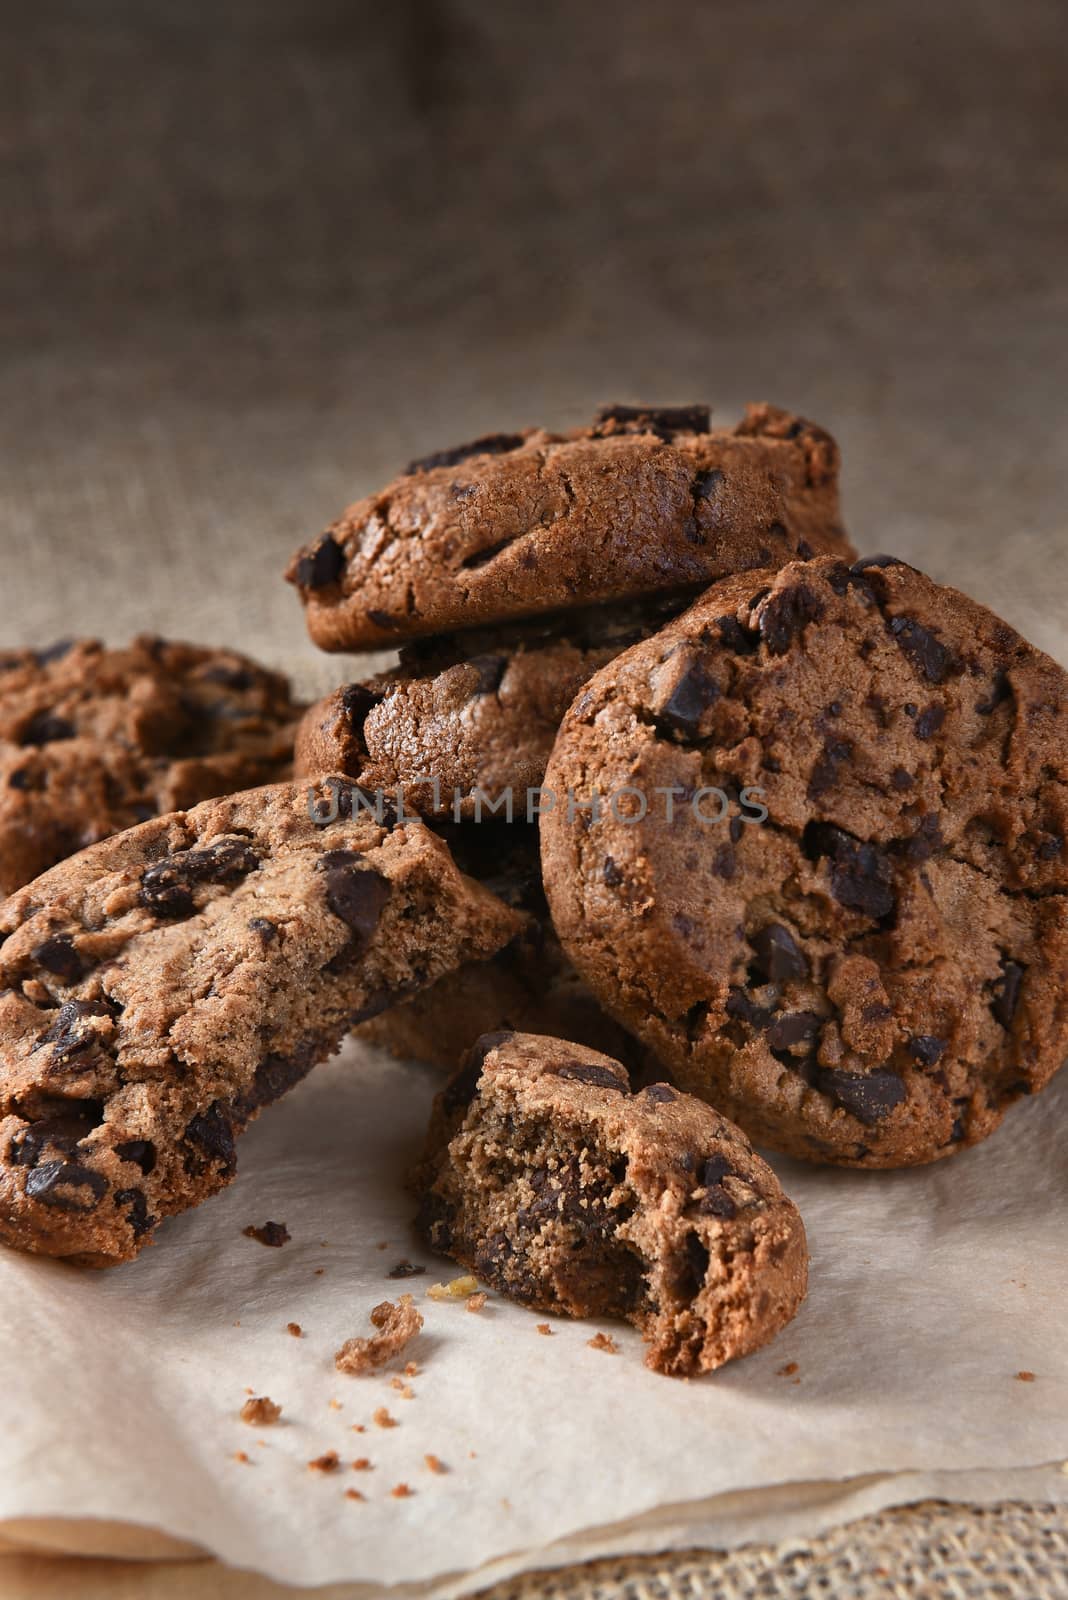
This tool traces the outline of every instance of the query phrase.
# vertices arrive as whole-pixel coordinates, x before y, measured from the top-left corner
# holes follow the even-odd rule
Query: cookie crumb
[[[362,1457],[353,1460],[352,1464],[352,1469],[358,1471],[368,1471],[373,1470],[372,1461],[366,1457]]]
[[[426,1274],[426,1266],[416,1265],[406,1258],[401,1258],[389,1271],[386,1276],[390,1279],[396,1280]]]
[[[379,1241],[376,1246],[379,1251],[383,1251],[387,1249],[389,1245],[389,1240],[385,1241]]]
[[[336,1411],[339,1411],[343,1409],[342,1403],[335,1398],[331,1398],[329,1402],[329,1409]]]
[[[370,1312],[371,1324],[380,1331],[376,1336],[351,1338],[335,1354],[335,1365],[338,1371],[351,1375],[364,1375],[383,1365],[399,1353],[423,1326],[423,1317],[415,1307],[411,1295],[406,1293],[396,1304],[385,1300]]]
[[[321,1267],[315,1270],[314,1275],[316,1276],[320,1276],[324,1275],[326,1268]]]
[[[241,1464],[253,1465],[251,1459],[245,1451],[239,1451],[234,1453],[233,1458],[234,1461]]]
[[[553,1331],[549,1324],[545,1323],[540,1323],[536,1325],[536,1330],[539,1335],[546,1336],[553,1336]]]
[[[292,1321],[287,1324],[286,1330],[293,1338],[299,1338],[303,1337],[303,1330],[300,1324]]]
[[[345,1492],[345,1498],[349,1500],[364,1502],[366,1498],[361,1492],[353,1488],[348,1488]]]
[[[777,1370],[776,1375],[783,1377],[790,1377],[797,1373],[799,1369],[798,1363],[794,1361],[786,1364]]]
[[[432,1473],[442,1475],[447,1473],[449,1469],[435,1454],[429,1453],[425,1455],[424,1460],[427,1467]]]
[[[603,1332],[599,1332],[587,1342],[589,1348],[609,1353],[618,1353],[618,1347],[614,1339]]]
[[[419,1374],[420,1370],[417,1362],[413,1361],[409,1361],[405,1366],[404,1371],[405,1376],[410,1378]]]
[[[382,1428],[392,1428],[399,1425],[396,1420],[390,1413],[387,1408],[383,1406],[378,1408],[373,1414],[373,1420],[378,1427]]]
[[[282,1414],[282,1407],[265,1396],[249,1398],[241,1408],[240,1417],[243,1422],[251,1426],[269,1426],[277,1423]]]
[[[366,1426],[362,1424],[354,1424],[351,1431],[354,1431],[358,1433],[362,1433],[366,1432]]]
[[[411,1386],[400,1377],[394,1377],[391,1381],[391,1387],[401,1394],[402,1398],[410,1400],[414,1398],[414,1391]]]
[[[487,1302],[488,1297],[486,1293],[480,1291],[469,1296],[466,1303],[466,1308],[468,1312],[477,1313],[483,1309]]]
[[[243,1236],[254,1239],[267,1247],[279,1248],[290,1242],[291,1236],[285,1224],[271,1221],[267,1221],[260,1227],[250,1225],[243,1230]]]
[[[407,1483],[401,1482],[394,1486],[390,1492],[391,1496],[395,1498],[405,1498],[413,1496],[414,1492]]]
[[[452,1280],[447,1284],[438,1283],[430,1286],[426,1292],[428,1297],[436,1301],[456,1300],[465,1299],[478,1290],[478,1281],[473,1275],[465,1275]]]
[[[308,1469],[317,1472],[327,1474],[339,1470],[340,1464],[338,1453],[334,1451],[328,1451],[321,1456],[308,1462]]]
[[[1030,1383],[1036,1381],[1036,1376],[1034,1372],[1027,1370],[1021,1370],[1016,1375],[1017,1379],[1022,1382]]]

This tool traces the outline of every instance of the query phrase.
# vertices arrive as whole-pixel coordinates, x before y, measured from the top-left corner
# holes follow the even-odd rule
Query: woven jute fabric
[[[0,646],[92,631],[117,641],[140,628],[235,644],[295,672],[310,689],[340,681],[345,666],[312,653],[280,572],[292,547],[406,460],[461,438],[538,421],[568,426],[608,400],[711,401],[724,421],[748,398],[770,398],[812,413],[842,439],[847,518],[862,548],[895,550],[997,607],[1036,642],[1064,656],[1068,570],[1068,288],[1068,80],[1062,0],[901,0],[875,7],[850,0],[727,0],[485,6],[476,0],[230,0],[224,7],[197,0],[0,0],[0,416]],[[504,1584],[494,1599],[602,1596],[995,1596],[1023,1600],[1068,1594],[1068,1513],[1039,1506],[923,1506],[859,1521],[806,1545],[605,1562]],[[143,1568],[16,1558],[11,1594],[250,1595],[267,1587],[204,1563]]]

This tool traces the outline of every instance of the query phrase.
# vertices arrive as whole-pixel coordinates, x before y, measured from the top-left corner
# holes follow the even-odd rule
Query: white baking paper
[[[157,1244],[135,1263],[102,1274],[0,1251],[0,1359],[7,1389],[0,1443],[0,1535],[22,1544],[59,1519],[93,1519],[155,1530],[286,1583],[414,1585],[455,1596],[497,1575],[597,1554],[800,1534],[879,1506],[942,1491],[987,1499],[1033,1490],[1034,1469],[1068,1456],[1068,1076],[1014,1112],[988,1144],[926,1169],[878,1175],[774,1163],[805,1215],[812,1253],[810,1300],[772,1347],[701,1380],[671,1381],[644,1368],[640,1337],[627,1328],[551,1320],[551,1338],[536,1331],[546,1319],[492,1297],[481,1313],[427,1299],[425,1289],[459,1270],[431,1258],[412,1234],[402,1174],[418,1150],[437,1079],[351,1043],[244,1136],[237,1182],[222,1196],[161,1228]],[[417,1296],[427,1324],[397,1367],[369,1378],[336,1373],[332,1354],[348,1336],[367,1331],[371,1306],[406,1289]],[[253,1430],[237,1419],[249,1389],[284,1406],[280,1425]],[[276,1250],[243,1236],[243,1227],[269,1220],[286,1222],[293,1240]],[[387,1272],[403,1257],[428,1266],[425,1276],[390,1282]],[[408,1358],[419,1363],[410,1398],[390,1385]],[[588,1348],[598,1325],[613,1333],[617,1355]],[[335,1450],[344,1466],[324,1475],[306,1464]],[[399,1426],[383,1430],[371,1418],[385,1405]],[[427,1453],[447,1464],[445,1475],[428,1470]],[[1056,1493],[1068,1476],[1042,1474]]]

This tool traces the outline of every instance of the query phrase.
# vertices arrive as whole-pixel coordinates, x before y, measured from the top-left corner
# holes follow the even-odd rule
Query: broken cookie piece
[[[682,1377],[708,1371],[764,1345],[794,1316],[806,1293],[808,1255],[801,1216],[740,1130],[705,1104],[660,1083],[632,1094],[624,1067],[599,1053],[544,1036],[504,1033],[483,1037],[436,1103],[427,1144],[415,1181],[421,1198],[419,1225],[430,1246],[460,1262],[502,1293],[537,1310],[577,1317],[619,1317],[635,1324],[650,1344],[645,1363],[655,1370]]]
[[[345,1342],[335,1355],[335,1366],[338,1371],[354,1376],[365,1375],[386,1364],[402,1351],[423,1326],[423,1317],[416,1308],[411,1294],[403,1294],[397,1303],[386,1301],[376,1306],[370,1314],[371,1323],[378,1331],[375,1335],[351,1338]]]
[[[341,778],[313,787],[284,784],[233,796],[146,823],[63,862],[0,905],[0,1241],[26,1250],[103,1265],[131,1258],[147,1243],[161,1218],[188,1209],[223,1188],[235,1174],[235,1140],[251,1120],[335,1050],[351,1026],[463,963],[492,954],[523,925],[515,912],[459,872],[444,842],[425,828],[367,808],[369,797]]]

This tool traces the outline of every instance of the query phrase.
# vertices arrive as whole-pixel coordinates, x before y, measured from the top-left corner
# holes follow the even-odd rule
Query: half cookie
[[[386,489],[358,503],[292,561],[287,576],[300,593],[312,639],[325,650],[377,649],[408,639],[560,609],[708,583],[730,571],[778,566],[797,556],[853,553],[838,520],[838,447],[824,430],[770,406],[758,405],[734,427],[710,430],[708,408],[607,408],[590,427],[561,436],[541,430],[485,438],[419,461]]]
[[[295,758],[298,777],[343,771],[368,788],[392,794],[402,790],[405,805],[423,815],[461,818],[494,815],[520,820],[535,815],[536,795],[563,714],[583,683],[624,649],[655,632],[696,597],[689,591],[509,623],[506,627],[475,629],[402,647],[400,667],[362,683],[346,685],[310,708],[299,727]]]
[[[313,819],[306,787],[283,785],[212,802],[151,822],[73,856],[0,907],[0,1240],[24,1249],[104,1266],[136,1255],[160,1219],[196,1204],[227,1184],[236,1169],[234,1140],[251,1118],[335,1050],[349,1027],[470,959],[489,955],[514,935],[522,919],[458,872],[446,845],[421,824],[402,826],[371,815],[355,787],[336,781],[310,797],[330,821]]]
[[[292,701],[285,679],[235,652],[141,636],[126,648],[108,649],[96,640],[68,641],[43,651],[0,652],[0,894],[12,892],[70,854],[149,818],[193,805],[205,799],[288,777],[299,706]]]
[[[645,1362],[655,1370],[682,1377],[711,1370],[765,1345],[795,1314],[806,1293],[808,1256],[802,1219],[773,1174],[739,1130],[705,1104],[658,1083],[632,1095],[624,1068],[610,1058],[557,1039],[518,1034],[485,1036],[436,1104],[427,1148],[417,1180],[423,1197],[419,1225],[432,1247],[448,1254],[507,1296],[543,1311],[574,1317],[624,1317],[641,1330],[650,1346]]]
[[[542,818],[543,866],[552,914],[565,949],[605,1005],[643,1038],[684,1087],[707,1097],[761,1143],[813,1160],[885,1168],[927,1162],[985,1138],[1014,1100],[1043,1088],[1068,1052],[1068,683],[1061,669],[983,607],[888,557],[852,566],[827,559],[724,580],[660,634],[619,657],[585,687],[565,718],[545,780],[552,789],[602,795],[601,815],[561,809]]]

